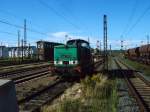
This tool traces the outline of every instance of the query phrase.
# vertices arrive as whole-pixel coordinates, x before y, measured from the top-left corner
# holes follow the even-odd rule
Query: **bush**
[[[94,75],[93,77],[89,77],[89,76],[82,80],[81,81],[81,88],[82,94],[80,99],[74,100],[70,99],[62,101],[56,109],[55,107],[55,111],[53,109],[53,112],[112,112],[116,112],[117,108],[118,99],[117,95],[117,91],[116,82],[112,80],[107,79],[107,77],[101,74],[97,74],[99,75]],[[45,111],[43,112],[47,112],[49,111]]]
[[[73,100],[75,101],[71,100],[66,100],[62,102],[60,106],[57,110],[59,110],[61,112],[79,112],[80,107],[81,103],[79,100]]]

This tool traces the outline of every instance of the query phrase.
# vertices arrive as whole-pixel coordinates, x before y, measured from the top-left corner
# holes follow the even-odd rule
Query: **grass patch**
[[[124,62],[132,67],[136,70],[140,71],[144,73],[144,75],[149,76],[150,76],[150,67],[147,65],[145,65],[141,63],[134,61],[132,61],[128,59],[123,59]]]
[[[83,80],[81,81],[81,85],[80,90],[81,88],[81,94],[80,98],[76,99],[67,99],[67,98],[61,102],[60,103],[59,105],[55,106],[55,108],[47,109],[46,108],[42,111],[45,112],[116,112],[117,110],[117,105],[118,101],[117,90],[116,81],[107,79],[107,77],[101,74],[97,74],[99,75],[95,75],[92,77],[87,77]]]
[[[116,112],[117,100],[117,88],[115,82],[115,81],[107,79],[107,77],[102,75],[96,75],[92,77],[93,78],[88,77],[84,80],[81,82],[82,86],[82,89],[83,97],[87,103],[88,106],[90,106],[90,111],[95,112]],[[87,111],[89,110],[84,110]]]

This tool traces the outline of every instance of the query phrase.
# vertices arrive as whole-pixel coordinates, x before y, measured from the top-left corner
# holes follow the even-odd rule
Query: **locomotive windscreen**
[[[71,40],[67,42],[67,45],[76,45],[77,41],[76,43],[76,40]]]

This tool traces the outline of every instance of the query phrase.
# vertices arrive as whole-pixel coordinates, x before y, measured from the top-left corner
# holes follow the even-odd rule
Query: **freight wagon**
[[[145,45],[138,47],[130,49],[128,49],[125,53],[125,57],[129,58],[129,59],[138,61],[146,64],[150,64],[150,44],[146,44],[148,45]]]
[[[54,46],[60,45],[64,45],[60,43],[59,43],[44,41],[38,41],[37,44],[37,50],[38,60],[43,61],[53,61],[54,59],[53,55],[54,57]]]

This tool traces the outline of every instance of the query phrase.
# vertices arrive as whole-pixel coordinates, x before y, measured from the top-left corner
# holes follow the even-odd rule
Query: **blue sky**
[[[23,26],[23,20],[26,19],[27,21],[27,28],[35,30],[44,34],[29,32],[31,31],[27,31],[27,38],[28,42],[34,45],[36,41],[41,40],[45,40],[59,42],[65,42],[65,35],[68,35],[69,38],[81,38],[86,39],[90,38],[90,42],[92,47],[96,47],[96,41],[99,40],[103,41],[103,16],[105,13],[108,17],[108,34],[109,44],[111,44],[113,49],[120,49],[120,39],[124,39],[124,44],[126,48],[133,47],[141,45],[142,40],[144,45],[146,42],[146,35],[150,34],[150,8],[149,10],[150,4],[150,0],[1,0],[0,7],[0,20],[3,21],[8,22],[12,24]],[[4,45],[15,46],[17,43],[17,31],[20,30],[23,39],[23,29],[7,25],[0,22],[0,42]],[[13,33],[13,35],[4,33],[5,32]]]

